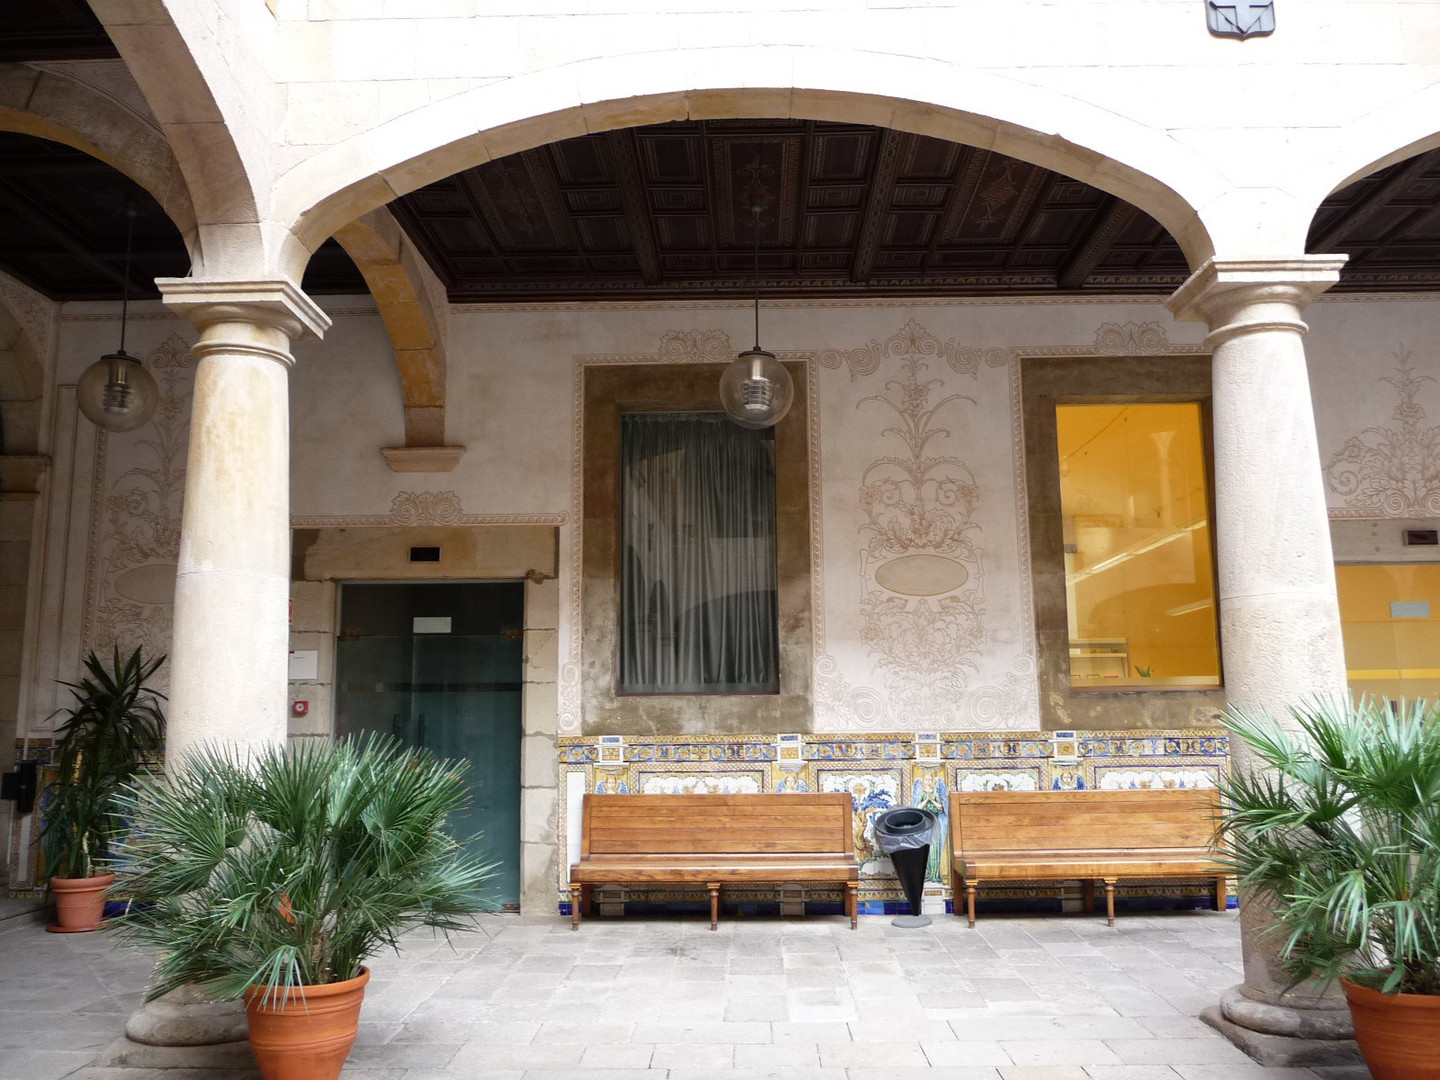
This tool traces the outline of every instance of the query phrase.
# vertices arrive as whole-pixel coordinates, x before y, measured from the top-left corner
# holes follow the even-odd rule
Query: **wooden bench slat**
[[[953,792],[950,804],[953,891],[958,905],[963,882],[969,925],[975,925],[975,891],[982,880],[1080,879],[1088,902],[1096,879],[1105,882],[1108,922],[1114,924],[1113,894],[1117,878],[1214,878],[1216,908],[1224,907],[1226,879],[1209,848],[1218,809],[1218,795],[1212,790],[1168,790],[1130,791],[1020,792]]]
[[[844,793],[778,795],[773,793],[729,796],[705,795],[586,795],[582,812],[581,860],[571,866],[572,926],[576,927],[591,884],[704,884],[710,893],[712,930],[717,924],[720,886],[742,882],[807,882],[844,884],[852,930],[857,924],[858,865],[853,852],[851,797]]]

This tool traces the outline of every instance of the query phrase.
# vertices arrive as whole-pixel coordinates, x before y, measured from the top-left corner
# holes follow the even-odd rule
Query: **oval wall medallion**
[[[877,584],[891,592],[903,595],[922,597],[946,593],[957,589],[968,580],[968,572],[962,564],[949,558],[928,554],[914,554],[897,558],[882,565],[875,572],[874,577]]]
[[[113,585],[115,592],[126,599],[145,604],[173,604],[177,568],[175,564],[147,564],[125,571],[116,578]]]

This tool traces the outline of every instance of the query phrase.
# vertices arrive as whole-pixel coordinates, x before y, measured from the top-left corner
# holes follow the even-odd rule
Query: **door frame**
[[[335,647],[339,626],[339,583],[389,584],[410,581],[524,581],[520,826],[520,914],[553,914],[559,859],[557,844],[557,757],[560,584],[558,580],[558,528],[546,525],[475,525],[467,526],[330,527],[293,529],[290,649],[317,652],[316,678],[290,681],[290,700],[310,702],[304,716],[290,715],[290,738],[333,737],[335,730],[334,703]],[[440,562],[410,562],[410,547],[440,547]]]

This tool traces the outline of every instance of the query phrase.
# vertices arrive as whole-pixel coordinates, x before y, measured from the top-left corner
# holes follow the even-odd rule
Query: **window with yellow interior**
[[[1056,411],[1071,686],[1075,689],[1162,689],[1214,687],[1221,684],[1205,440],[1201,406],[1197,401],[1113,404],[1059,404]]]

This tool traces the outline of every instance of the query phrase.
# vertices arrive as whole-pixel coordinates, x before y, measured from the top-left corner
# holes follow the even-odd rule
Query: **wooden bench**
[[[1104,883],[1108,924],[1114,926],[1114,893],[1117,879],[1214,877],[1214,901],[1217,911],[1226,907],[1227,878],[1209,848],[1217,820],[1218,794],[1213,790],[1164,790],[1000,791],[951,793],[950,806],[953,893],[957,906],[963,889],[970,927],[975,925],[976,890],[981,884],[998,881],[1081,880],[1086,911],[1093,910],[1095,880]]]
[[[581,909],[589,907],[591,886],[606,884],[702,884],[709,890],[711,930],[717,927],[721,887],[737,883],[834,882],[846,885],[846,910],[853,930],[857,924],[858,865],[854,853],[852,800],[847,793],[826,794],[672,795],[588,795],[584,796],[580,861],[570,867],[572,929],[578,929]]]

